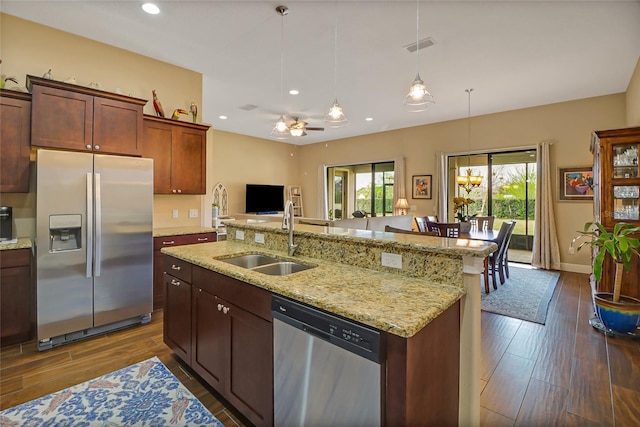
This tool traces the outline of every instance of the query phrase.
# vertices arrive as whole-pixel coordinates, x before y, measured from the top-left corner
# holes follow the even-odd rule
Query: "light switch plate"
[[[243,240],[245,239],[245,235],[243,230],[236,230],[235,235],[236,240]]]
[[[381,260],[382,266],[383,266],[400,269],[402,268],[402,256],[398,254],[394,254],[383,252],[382,252],[381,256]]]
[[[179,217],[179,213],[178,209],[173,209],[172,212],[172,218],[175,219]]]
[[[198,216],[198,209],[190,209],[189,212],[189,217],[192,218],[197,218]]]
[[[264,234],[260,233],[256,233],[255,236],[255,242],[258,243],[263,244],[265,243],[265,239]]]

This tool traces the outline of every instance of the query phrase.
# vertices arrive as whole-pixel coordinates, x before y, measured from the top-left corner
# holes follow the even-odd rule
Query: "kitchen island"
[[[385,353],[383,391],[384,425],[396,425],[429,420],[440,425],[473,425],[479,422],[479,374],[473,360],[479,359],[479,275],[484,257],[495,250],[495,244],[489,243],[431,237],[302,225],[297,226],[294,235],[298,246],[295,258],[286,256],[287,234],[278,223],[247,221],[227,222],[228,241],[198,245],[163,249],[167,276],[171,275],[173,267],[182,274],[189,269],[188,279],[193,281],[193,294],[209,290],[216,299],[228,288],[206,289],[230,281],[264,292],[252,298],[254,302],[263,299],[266,305],[255,309],[263,322],[270,322],[268,299],[273,295],[280,295],[383,331]],[[246,253],[258,253],[296,261],[314,268],[284,276],[271,276],[226,263],[220,259]],[[401,269],[383,266],[380,261],[383,253],[401,255]],[[270,415],[263,412],[257,420],[249,418],[256,424],[270,425]],[[464,288],[469,284],[476,288],[477,302],[469,303],[470,292]],[[263,352],[272,353],[272,347],[265,340]],[[182,359],[195,357],[185,347]],[[172,317],[165,312],[165,320]],[[478,409],[469,406],[475,402]]]

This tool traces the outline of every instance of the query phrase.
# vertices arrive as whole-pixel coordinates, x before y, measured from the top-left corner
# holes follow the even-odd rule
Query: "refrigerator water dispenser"
[[[81,238],[82,222],[80,214],[65,214],[63,215],[50,215],[49,220],[50,252],[57,252],[77,250],[81,249],[82,245]]]

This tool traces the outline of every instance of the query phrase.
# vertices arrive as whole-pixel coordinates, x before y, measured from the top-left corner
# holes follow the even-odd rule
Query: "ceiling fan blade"
[[[324,128],[322,127],[306,127],[305,129],[309,131],[324,131]]]

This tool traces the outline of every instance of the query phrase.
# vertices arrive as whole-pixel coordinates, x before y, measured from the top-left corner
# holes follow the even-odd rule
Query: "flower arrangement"
[[[454,205],[454,211],[459,222],[467,222],[476,217],[478,214],[469,215],[469,205],[475,203],[473,199],[461,197],[456,197],[453,199]]]

